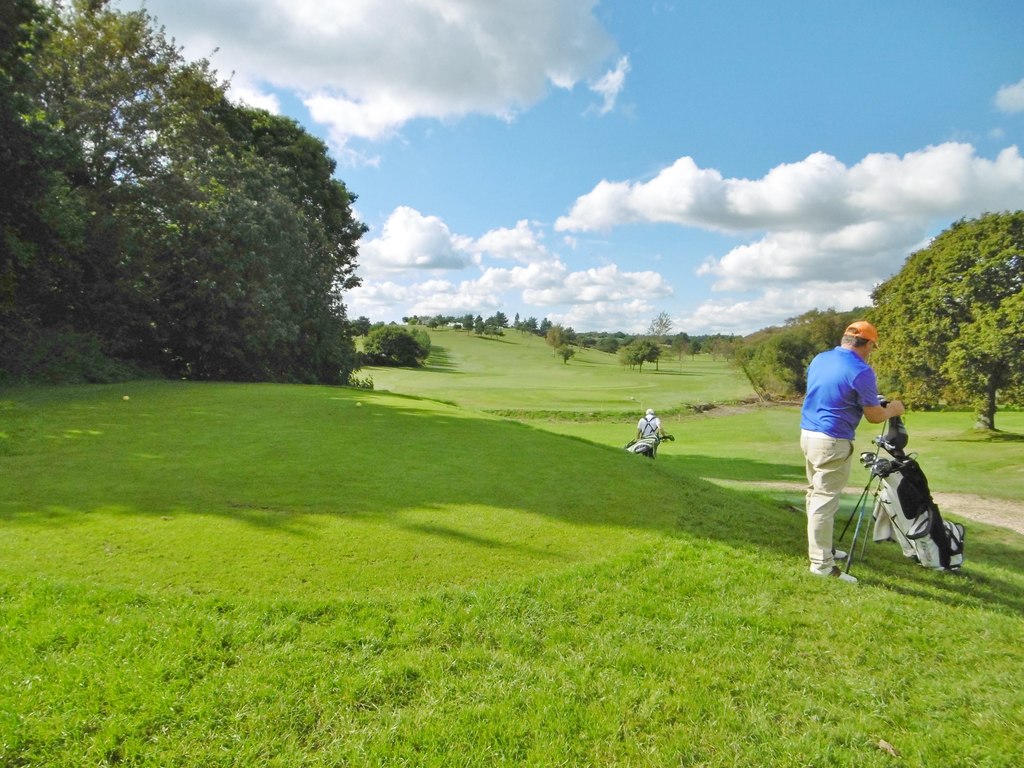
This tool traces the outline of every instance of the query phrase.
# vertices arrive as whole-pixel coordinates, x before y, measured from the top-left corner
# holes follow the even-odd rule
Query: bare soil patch
[[[932,492],[932,497],[942,513],[977,521],[1011,530],[1024,536],[1024,503],[1012,500],[978,496],[973,494]],[[728,485],[735,487],[760,488],[790,492],[802,492],[806,486],[796,483],[770,482],[729,482]],[[846,493],[859,494],[864,488],[849,486]]]
[[[933,493],[932,495],[941,512],[947,512],[954,515],[1009,529],[1024,535],[1024,503],[1003,499],[987,498],[970,494],[956,493]]]

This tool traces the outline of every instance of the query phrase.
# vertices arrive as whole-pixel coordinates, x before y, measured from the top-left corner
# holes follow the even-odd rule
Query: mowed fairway
[[[804,515],[791,501],[707,482],[791,479],[790,422],[784,411],[705,420],[688,414],[687,404],[743,398],[743,384],[708,360],[702,374],[621,372],[616,365],[556,362],[545,348],[506,343],[521,352],[500,386],[500,358],[464,353],[462,340],[436,343],[444,354],[424,371],[373,371],[375,392],[328,387],[140,382],[123,385],[0,391],[0,765],[268,766],[493,765],[700,766],[1013,766],[1023,738],[1024,537],[980,524],[970,524],[963,575],[929,572],[904,560],[892,545],[871,545],[856,587],[814,578],[804,572]],[[624,453],[637,409],[625,396],[666,411],[678,438],[653,462]],[[950,426],[936,423],[920,439],[939,449]],[[520,411],[515,422],[493,414]]]
[[[657,365],[646,362],[641,371],[620,366],[616,355],[582,348],[566,363],[538,336],[508,330],[502,337],[485,337],[462,331],[431,330],[432,352],[424,369],[367,368],[377,388],[452,401],[465,408],[505,413],[557,411],[564,416],[596,412],[605,416],[639,415],[646,408],[672,411],[703,403],[741,400],[755,396],[744,378],[737,376],[728,361],[704,355],[679,359],[668,354]]]

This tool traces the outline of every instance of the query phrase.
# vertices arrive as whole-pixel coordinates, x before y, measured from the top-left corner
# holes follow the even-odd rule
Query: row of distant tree
[[[708,353],[726,358],[731,356],[742,337],[736,335],[716,334],[690,335],[686,333],[671,333],[672,323],[667,313],[662,313],[652,321],[647,331],[642,334],[633,334],[620,331],[598,331],[577,332],[571,327],[553,323],[547,317],[538,321],[536,317],[521,319],[518,312],[510,322],[506,313],[500,311],[486,318],[479,314],[454,315],[408,316],[402,319],[403,323],[431,328],[448,328],[472,331],[479,335],[502,336],[507,329],[544,337],[557,352],[570,347],[591,348],[614,354],[626,347],[642,342],[650,343],[659,350],[658,356],[666,349],[678,356]],[[368,333],[371,326],[370,320],[363,317],[352,322],[362,334]],[[627,364],[635,366],[645,362],[655,362],[657,358],[648,356],[643,361],[635,360]]]
[[[342,298],[356,284],[357,242],[366,229],[351,213],[355,198],[339,180],[325,144],[289,119],[232,104],[206,61],[187,61],[144,11],[119,13],[103,0],[4,0],[0,7],[0,380],[100,380],[147,373],[201,379],[346,382],[358,362]]]
[[[664,355],[671,354],[681,359],[685,355],[708,353],[730,359],[741,342],[740,337],[718,334],[692,337],[685,333],[670,335],[671,322],[665,312],[652,322],[647,334],[635,335],[618,332],[593,332],[577,333],[574,329],[555,324],[546,319],[539,322],[533,317],[521,322],[519,315],[510,324],[505,313],[499,312],[486,319],[479,315],[436,315],[428,317],[410,316],[402,318],[405,325],[373,323],[366,317],[358,318],[350,323],[356,335],[365,336],[360,361],[368,365],[405,366],[423,365],[432,347],[424,328],[446,328],[471,332],[483,336],[501,336],[509,329],[541,336],[552,347],[556,356],[566,363],[575,356],[577,348],[591,348],[617,355],[622,366],[641,371],[645,363],[650,362],[657,366]]]

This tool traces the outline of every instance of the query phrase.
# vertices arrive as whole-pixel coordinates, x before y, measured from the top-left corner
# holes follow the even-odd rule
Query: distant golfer
[[[834,517],[839,508],[841,494],[848,481],[853,463],[855,431],[862,417],[875,424],[905,413],[904,404],[897,400],[882,406],[877,390],[877,377],[867,362],[869,355],[878,345],[877,328],[865,321],[857,321],[848,326],[842,337],[841,345],[818,355],[811,362],[807,371],[807,387],[801,415],[801,447],[804,454],[808,485],[806,495],[808,553],[811,574],[836,577],[848,582],[857,582],[856,578],[840,570],[834,561],[846,559],[847,553],[835,550],[833,544]]]
[[[645,415],[638,421],[636,437],[637,440],[648,437],[663,437],[664,433],[660,420],[656,415],[654,409],[647,409]]]

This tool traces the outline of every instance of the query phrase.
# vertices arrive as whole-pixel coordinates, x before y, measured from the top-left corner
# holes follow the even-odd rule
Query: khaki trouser
[[[833,541],[834,519],[840,505],[840,496],[849,479],[852,467],[853,444],[851,440],[831,437],[822,433],[801,430],[801,445],[805,458],[805,465],[808,484],[806,499],[808,554],[811,571],[824,574],[829,573],[835,564],[833,556]]]

